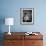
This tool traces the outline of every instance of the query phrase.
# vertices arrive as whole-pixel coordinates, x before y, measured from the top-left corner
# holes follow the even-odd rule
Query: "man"
[[[23,22],[32,22],[32,16],[28,13],[24,13],[23,20]]]

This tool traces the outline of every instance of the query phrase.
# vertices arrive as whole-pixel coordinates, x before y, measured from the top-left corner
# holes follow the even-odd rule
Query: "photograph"
[[[34,8],[20,8],[20,23],[23,24],[33,24],[34,22],[33,23],[34,19],[33,21],[34,17],[33,19],[34,15]]]

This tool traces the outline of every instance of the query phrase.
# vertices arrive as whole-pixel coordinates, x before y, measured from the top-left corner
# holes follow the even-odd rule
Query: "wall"
[[[1,0],[1,15],[0,15],[0,18],[4,18],[5,17],[6,18],[6,17],[13,17],[15,20],[14,26],[13,25],[11,29],[12,31],[40,31],[43,32],[43,30],[46,31],[46,28],[45,28],[46,26],[45,25],[46,25],[46,21],[45,20],[46,20],[46,7],[45,6],[46,5],[46,1],[45,0],[27,0],[27,1],[26,0],[19,0],[19,1],[18,0]],[[34,8],[34,24],[33,25],[22,25],[20,24],[20,8]],[[4,24],[1,27],[2,32],[4,32],[7,31],[8,27]],[[6,27],[7,27],[7,28]],[[14,29],[13,29],[14,28]],[[18,30],[19,29],[19,30]],[[44,29],[45,29],[45,30]]]
[[[46,0],[0,0],[0,5],[1,3],[0,8],[0,19],[2,20],[3,19],[3,22],[6,17],[13,17],[15,20],[15,22],[13,26],[11,26],[11,32],[28,32],[26,31],[32,32],[30,31],[34,32],[38,31],[42,32],[44,36],[44,40],[45,40],[46,40],[45,37],[46,39]],[[34,24],[32,25],[24,25],[20,24],[20,8],[34,8]],[[8,33],[8,26],[5,25],[4,22],[2,23],[1,21],[0,27],[0,32],[6,32],[7,31]],[[44,41],[44,46],[46,43],[45,41]]]

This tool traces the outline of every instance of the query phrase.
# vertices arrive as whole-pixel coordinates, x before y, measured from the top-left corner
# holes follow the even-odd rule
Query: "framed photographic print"
[[[33,24],[34,22],[34,8],[20,8],[20,23],[23,24]]]

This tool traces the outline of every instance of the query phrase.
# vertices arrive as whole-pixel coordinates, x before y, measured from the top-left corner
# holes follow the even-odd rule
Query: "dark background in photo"
[[[23,10],[23,22],[32,22],[32,10]]]

